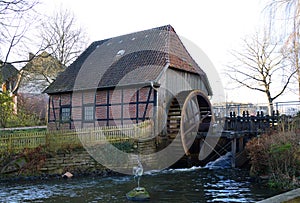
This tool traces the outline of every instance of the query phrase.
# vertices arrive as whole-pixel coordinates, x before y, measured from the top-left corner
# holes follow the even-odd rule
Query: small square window
[[[71,117],[70,118],[71,114],[71,108],[69,107],[62,107],[61,110],[61,121],[66,122],[66,121],[70,121]]]
[[[84,109],[84,120],[86,121],[90,121],[94,120],[94,106],[85,106]]]

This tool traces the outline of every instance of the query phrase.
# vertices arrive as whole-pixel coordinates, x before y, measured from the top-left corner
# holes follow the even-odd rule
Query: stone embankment
[[[77,150],[57,152],[54,156],[46,158],[45,162],[41,168],[39,168],[39,171],[44,174],[62,174],[66,172],[70,172],[74,174],[81,174],[99,172],[107,169],[93,159],[87,151],[83,149],[75,149]]]
[[[113,173],[113,172],[96,161],[83,147],[59,149],[55,151],[50,151],[46,148],[41,146],[37,148],[25,150],[21,153],[17,154],[0,154],[0,178],[29,177],[38,177],[61,176],[67,172],[74,174],[74,176],[87,175],[104,175]],[[155,153],[156,150],[155,139],[150,139],[137,142],[135,152],[146,154],[150,154]],[[137,163],[125,163],[126,165],[118,167],[129,169],[127,168]],[[146,163],[151,163],[155,157],[150,156]],[[130,151],[135,149],[126,149]]]
[[[281,194],[275,196],[258,202],[259,203],[296,203],[300,202],[300,188],[294,190]]]
[[[87,175],[104,175],[110,172],[112,172],[100,164],[95,160],[90,155],[84,148],[79,148],[77,149],[67,150],[63,150],[55,152],[48,153],[38,150],[34,151],[27,154],[23,153],[18,155],[10,156],[5,159],[5,157],[1,157],[0,178],[4,179],[11,178],[32,177],[36,177],[61,176],[67,172],[74,174],[74,176]]]

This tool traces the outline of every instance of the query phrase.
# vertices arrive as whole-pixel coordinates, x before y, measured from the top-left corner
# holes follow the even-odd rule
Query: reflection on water
[[[274,195],[276,191],[269,190],[251,182],[247,171],[232,169],[213,169],[195,167],[188,169],[171,169],[159,172],[158,171],[146,172],[141,181],[141,186],[145,186],[151,196],[150,202],[245,202],[255,202],[270,196]],[[80,178],[38,181],[12,183],[6,182],[0,183],[0,202],[94,202],[129,202],[124,195],[137,185],[132,176],[115,176],[113,177],[94,177]]]

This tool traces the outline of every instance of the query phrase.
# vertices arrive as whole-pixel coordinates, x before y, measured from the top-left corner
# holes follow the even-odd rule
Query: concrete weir
[[[264,200],[257,202],[260,203],[287,203],[292,202],[290,203],[298,202],[300,199],[300,188],[298,188],[285,193],[280,194]],[[295,200],[297,199],[298,201]],[[294,200],[296,201],[293,201]]]

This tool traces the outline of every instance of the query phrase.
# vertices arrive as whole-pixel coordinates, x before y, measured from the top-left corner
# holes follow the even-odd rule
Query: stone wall
[[[43,176],[47,177],[52,175],[61,176],[67,172],[71,172],[74,176],[87,175],[106,175],[112,171],[98,163],[83,147],[60,149],[56,151],[50,151],[43,147],[37,147],[39,148],[25,150],[19,154],[7,154],[6,158],[0,160],[0,178],[6,178],[29,177],[33,176],[38,177]],[[153,138],[145,140],[139,140],[135,142],[137,143],[132,145],[132,149],[125,149],[135,154],[141,154],[146,155],[142,160],[146,170],[148,165],[155,165],[157,158],[154,153],[157,151],[156,144],[156,138]],[[134,162],[135,163],[126,163],[126,165],[119,167],[127,169],[138,163]]]
[[[50,155],[52,156],[47,157],[43,165],[39,170],[41,173],[46,174],[63,174],[66,172],[70,172],[74,174],[80,174],[101,173],[107,169],[104,167],[92,158],[84,148],[80,148],[78,149],[68,150],[58,151],[57,153]]]
[[[24,152],[17,154],[8,154],[1,157],[0,162],[0,179],[26,177],[35,177],[50,176],[55,175],[62,176],[64,173],[69,172],[75,175],[83,175],[87,174],[92,175],[92,174],[99,175],[106,174],[110,171],[92,158],[84,148],[79,148],[70,150],[60,150],[56,152],[52,152],[46,151],[39,147],[40,148],[32,149],[29,151],[24,150]]]
[[[66,172],[70,172],[73,174],[101,174],[105,173],[109,170],[93,159],[87,151],[83,148],[77,148],[79,149],[67,150],[62,150],[57,152],[49,157],[47,157],[43,166],[39,169],[41,173],[50,174],[63,174]],[[155,151],[156,153],[156,137],[151,139],[138,141],[137,146],[136,152],[140,154],[149,154],[149,155],[153,154],[155,156],[149,156],[147,160],[145,160],[148,164],[156,162]],[[130,164],[129,162],[127,166],[122,166],[127,168]]]

